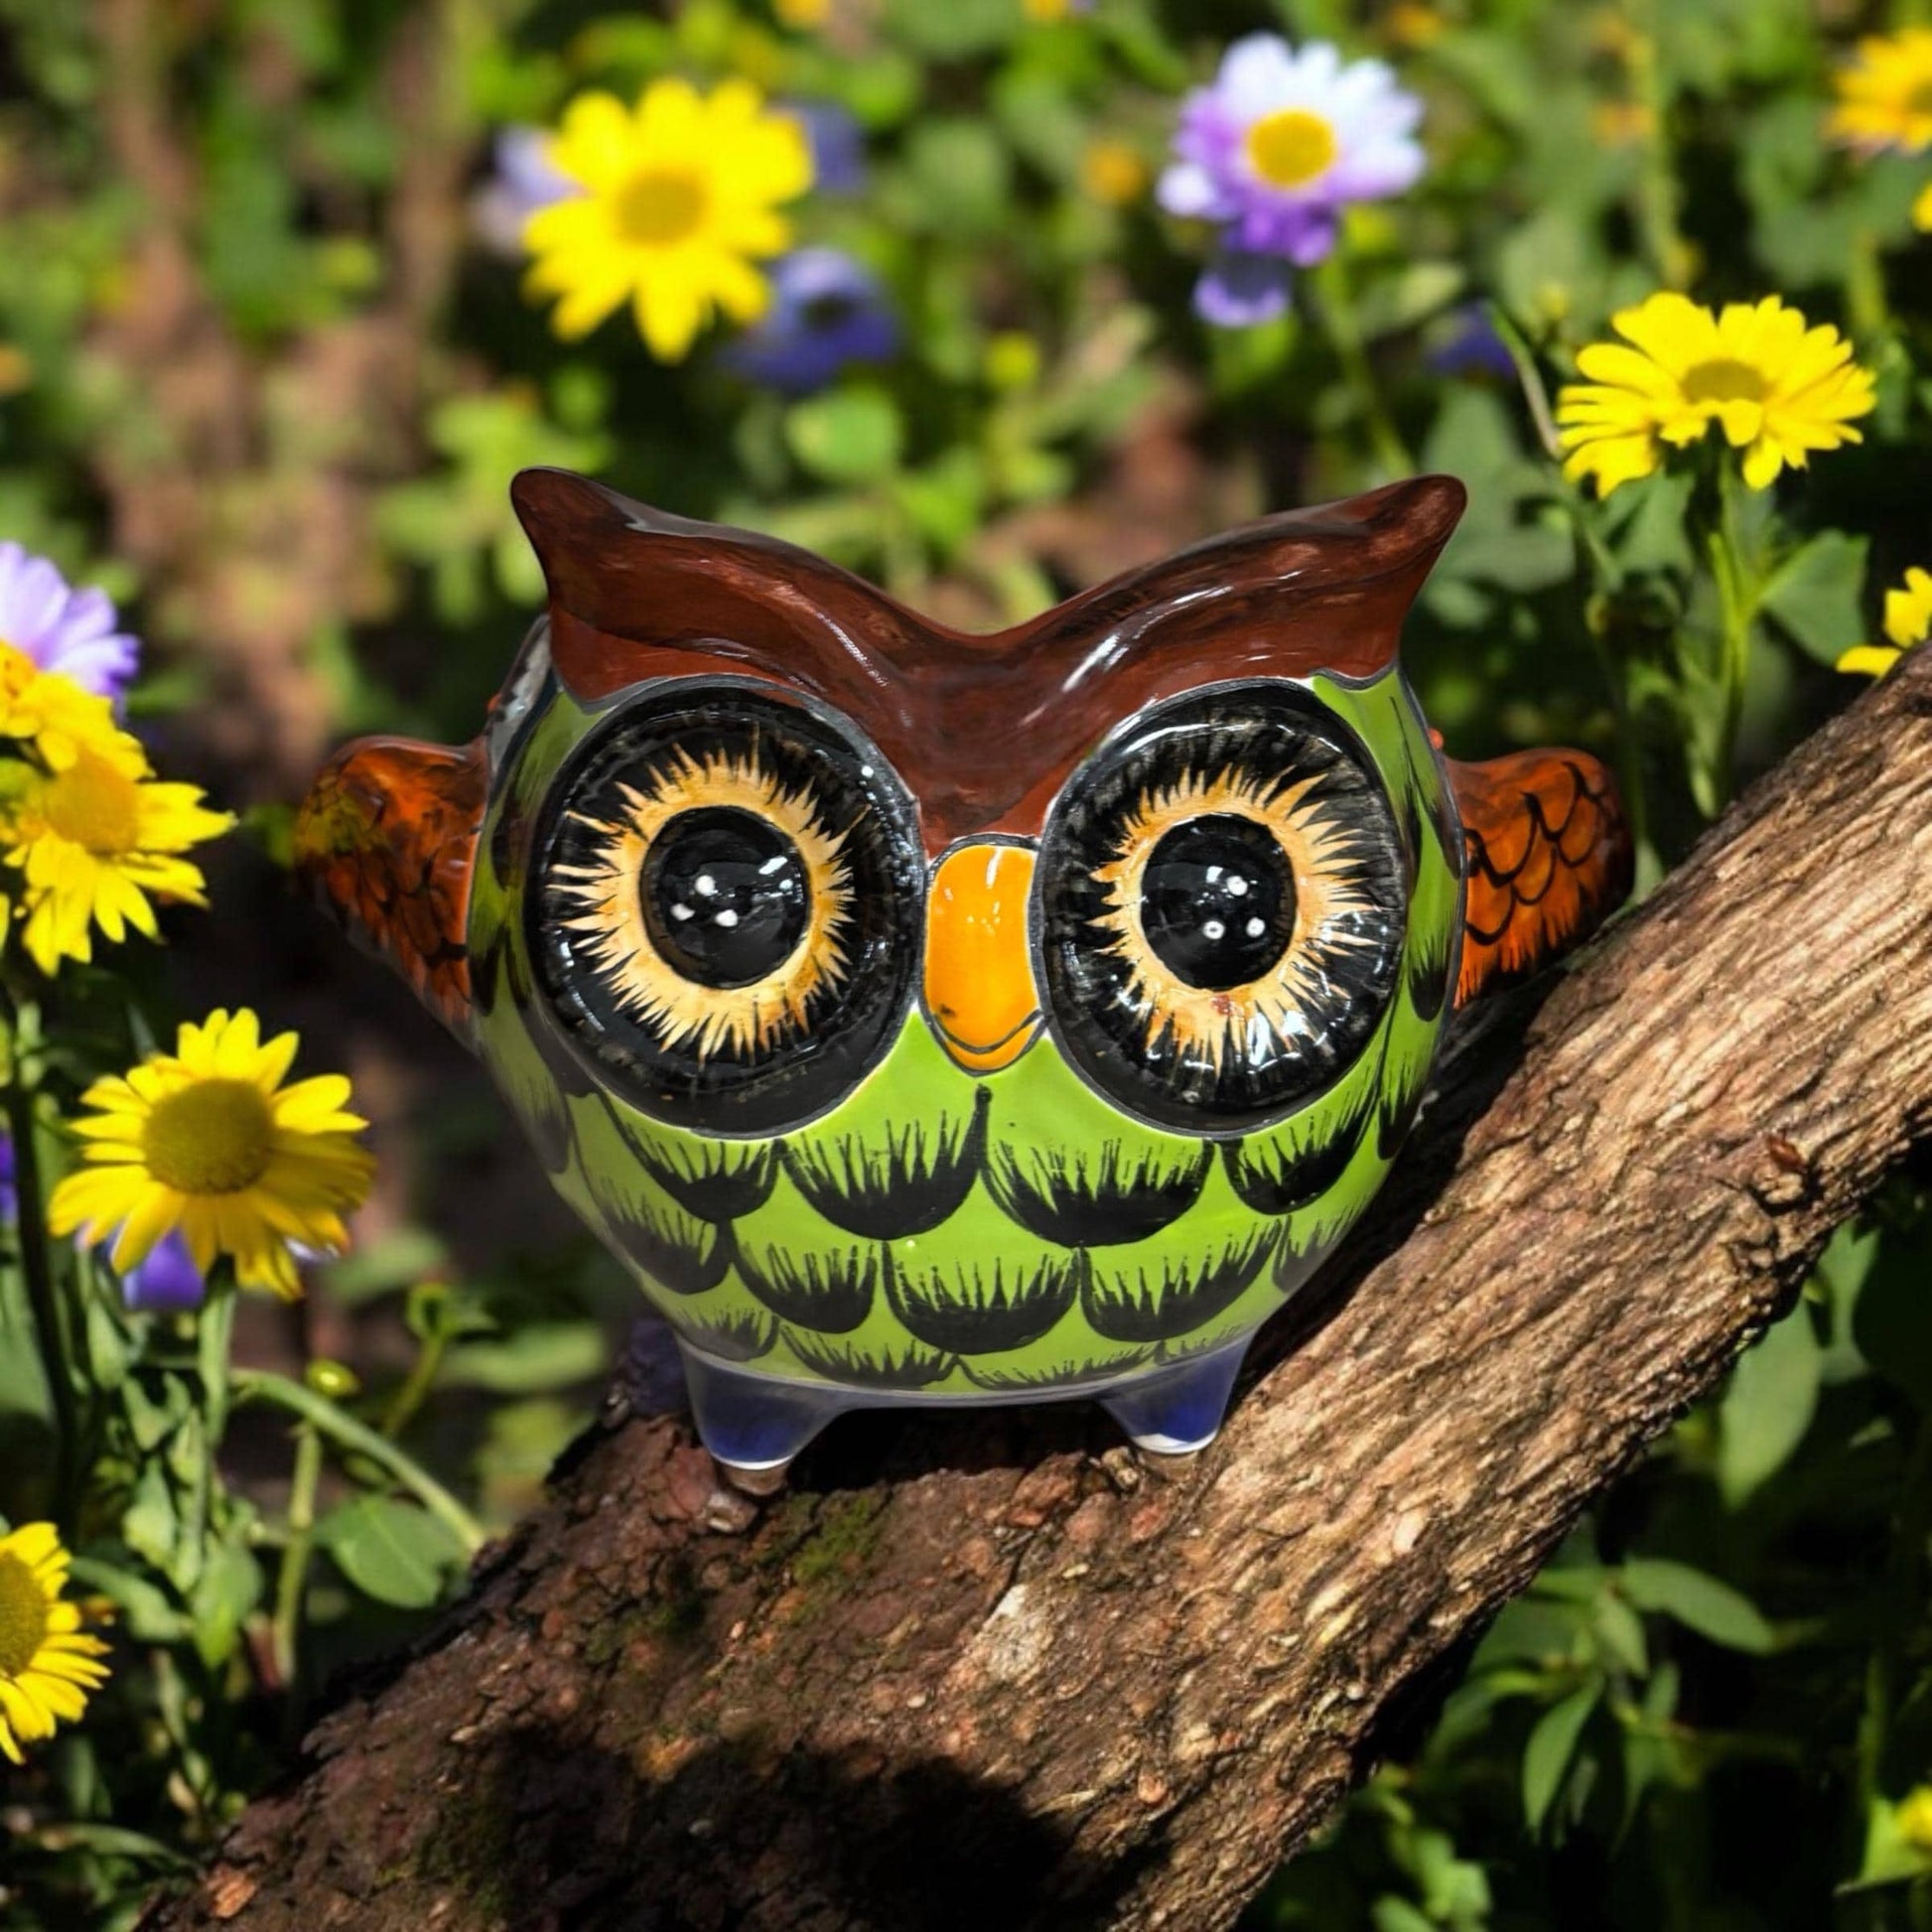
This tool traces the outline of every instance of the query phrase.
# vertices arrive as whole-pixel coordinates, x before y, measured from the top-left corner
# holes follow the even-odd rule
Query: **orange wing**
[[[294,833],[296,864],[350,931],[392,963],[442,1019],[461,1032],[472,1012],[470,972],[465,940],[473,871],[485,802],[486,772],[482,742],[459,751],[397,739],[364,739],[345,748],[320,771],[298,815]]]
[[[1457,1006],[1528,977],[1590,935],[1627,895],[1632,881],[1632,843],[1614,780],[1599,760],[1579,751],[1535,750],[1477,763],[1446,762],[1464,834],[1468,878]]]

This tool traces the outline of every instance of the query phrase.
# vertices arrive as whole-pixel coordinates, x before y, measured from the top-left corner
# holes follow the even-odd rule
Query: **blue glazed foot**
[[[685,1378],[698,1436],[728,1477],[737,1485],[759,1495],[778,1487],[790,1462],[830,1420],[852,1405],[835,1392],[800,1387],[743,1373],[681,1346]]]
[[[1239,1343],[1185,1361],[1102,1398],[1102,1405],[1140,1450],[1171,1455],[1190,1454],[1206,1447],[1220,1431],[1236,1377],[1247,1352],[1248,1340],[1244,1337]]]

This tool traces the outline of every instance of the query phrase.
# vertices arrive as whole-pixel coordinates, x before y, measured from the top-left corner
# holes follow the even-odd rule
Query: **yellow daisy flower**
[[[1869,37],[1860,42],[1856,61],[1837,76],[1838,103],[1828,120],[1828,132],[1835,138],[1865,150],[1894,149],[1913,155],[1932,147],[1932,29],[1914,26],[1889,37]]]
[[[106,1680],[105,1644],[82,1631],[79,1606],[63,1599],[70,1559],[52,1524],[36,1521],[0,1537],[0,1752],[17,1764],[25,1763],[21,1745],[52,1737],[59,1722],[75,1722],[83,1715],[86,1698]]]
[[[66,675],[44,671],[26,651],[0,640],[0,740],[13,741],[33,753],[51,769],[60,770],[73,762],[83,745],[99,746],[121,736],[108,698],[90,693]]]
[[[1802,314],[1772,297],[1753,305],[1732,303],[1718,315],[1677,293],[1659,293],[1611,318],[1624,343],[1597,343],[1580,351],[1577,365],[1587,381],[1563,387],[1557,408],[1567,477],[1593,478],[1599,496],[1661,468],[1666,450],[1696,443],[1715,422],[1730,446],[1743,452],[1743,479],[1751,488],[1766,488],[1786,466],[1804,468],[1810,453],[1862,440],[1850,422],[1874,407],[1872,378],[1832,326],[1808,327]]]
[[[1845,651],[1835,663],[1838,671],[1881,677],[1894,668],[1907,651],[1925,642],[1932,633],[1932,572],[1919,568],[1908,569],[1903,585],[1886,593],[1883,627],[1888,642],[1881,644],[1859,644]]]
[[[85,1145],[85,1164],[62,1179],[50,1202],[50,1225],[57,1235],[78,1233],[88,1246],[113,1238],[112,1263],[123,1272],[141,1262],[164,1236],[179,1228],[198,1269],[207,1274],[221,1253],[233,1259],[238,1281],[294,1300],[301,1293],[293,1248],[337,1252],[348,1242],[343,1216],[366,1199],[374,1163],[352,1137],[367,1124],[345,1107],[351,1094],[348,1079],[333,1073],[282,1086],[300,1043],[292,1032],[263,1043],[254,1012],[216,1010],[201,1025],[183,1024],[174,1054],[156,1053],[125,1075],[99,1079],[82,1098],[95,1111],[71,1124]]]
[[[585,191],[535,210],[525,224],[524,239],[534,258],[526,283],[531,294],[559,296],[551,326],[567,341],[589,334],[628,298],[647,347],[662,361],[680,361],[717,308],[739,323],[755,321],[768,305],[768,284],[753,260],[778,254],[790,244],[790,225],[774,208],[810,188],[814,168],[806,135],[796,119],[766,111],[759,91],[743,80],[729,80],[705,97],[680,78],[653,81],[631,111],[610,92],[590,92],[572,102],[547,153],[551,166]]]
[[[140,743],[125,733],[112,731],[68,743],[64,760],[45,772],[26,762],[9,763],[0,777],[0,892],[22,923],[23,944],[39,969],[51,975],[65,958],[88,961],[95,927],[112,943],[121,943],[130,927],[153,939],[158,931],[151,898],[205,905],[203,873],[181,854],[231,829],[232,816],[207,809],[198,786],[155,780]],[[45,676],[42,685],[67,684],[66,678]]]

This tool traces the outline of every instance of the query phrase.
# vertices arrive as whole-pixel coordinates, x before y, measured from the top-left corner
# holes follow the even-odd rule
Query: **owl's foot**
[[[1161,1456],[1187,1456],[1206,1447],[1219,1433],[1248,1344],[1245,1337],[1238,1343],[1182,1362],[1103,1397],[1101,1403],[1140,1451]]]
[[[681,1349],[687,1389],[698,1435],[726,1478],[743,1492],[763,1497],[781,1488],[790,1463],[828,1422],[850,1405],[836,1393],[795,1386],[732,1369],[690,1349]]]

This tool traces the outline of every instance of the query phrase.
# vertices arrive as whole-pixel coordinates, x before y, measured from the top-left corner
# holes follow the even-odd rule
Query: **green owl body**
[[[527,885],[504,814],[526,817],[597,716],[552,686],[501,776],[484,827],[467,944],[483,967],[478,1043],[563,1194],[622,1262],[687,1348],[761,1376],[913,1399],[1007,1399],[1105,1384],[1249,1336],[1324,1259],[1379,1188],[1426,1088],[1454,974],[1460,927],[1459,840],[1439,760],[1399,670],[1362,685],[1318,676],[1307,688],[1366,746],[1400,824],[1409,902],[1397,987],[1363,1050],[1327,1088],[1262,1131],[1212,1139],[1131,1119],[1069,1066],[1048,1029],[1010,1066],[976,1077],[947,1058],[924,1012],[908,1011],[887,1055],[836,1106],[798,1129],[768,1138],[715,1139],[648,1115],[611,1091],[557,1078],[560,1043],[546,1037],[521,911]]]

